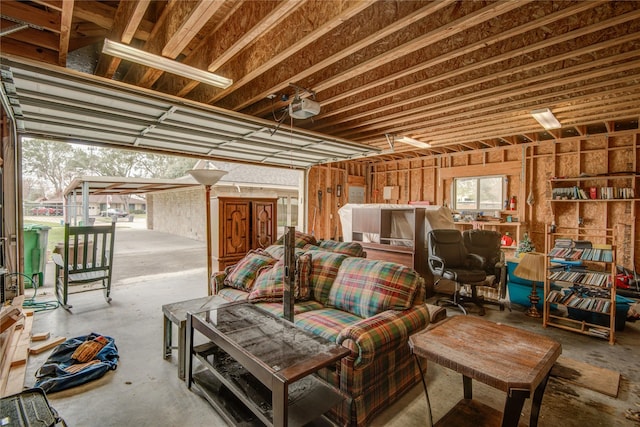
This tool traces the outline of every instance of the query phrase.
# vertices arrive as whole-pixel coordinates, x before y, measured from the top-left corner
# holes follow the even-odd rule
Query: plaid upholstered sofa
[[[410,352],[407,339],[410,335],[426,327],[430,321],[430,311],[424,303],[425,291],[423,279],[412,269],[399,264],[365,259],[360,244],[329,241],[315,241],[312,236],[299,234],[296,239],[297,270],[295,295],[294,322],[300,327],[331,340],[351,350],[350,354],[332,368],[326,368],[319,372],[320,376],[343,392],[348,398],[328,415],[340,425],[365,426],[381,411],[420,381],[420,372]],[[278,316],[282,316],[283,246],[274,245],[265,249],[251,252],[236,265],[214,275],[212,282],[213,292],[230,300],[247,300]],[[438,317],[447,315],[440,309]],[[434,312],[439,308],[430,306]]]

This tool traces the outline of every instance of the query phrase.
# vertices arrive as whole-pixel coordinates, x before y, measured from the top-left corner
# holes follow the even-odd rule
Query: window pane
[[[455,210],[473,209],[477,209],[477,188],[478,178],[461,178],[455,180],[455,195],[456,199],[455,206]]]
[[[488,177],[480,179],[480,209],[494,210],[498,210],[502,209],[502,200],[503,196],[502,185],[502,177]]]
[[[277,219],[277,224],[279,227],[286,226],[287,224],[287,201],[288,201],[286,197],[280,197],[278,200],[277,213],[278,221]]]
[[[291,197],[291,226],[297,227],[298,225],[298,201],[297,197]]]

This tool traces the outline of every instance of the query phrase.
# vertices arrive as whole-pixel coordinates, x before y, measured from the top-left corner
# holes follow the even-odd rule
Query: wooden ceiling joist
[[[286,125],[386,150],[385,134],[406,135],[434,144],[429,150],[403,146],[384,156],[388,160],[486,150],[523,143],[526,138],[588,137],[590,129],[629,128],[638,118],[640,74],[640,1],[591,0],[564,2],[548,0],[475,2],[471,1],[293,0],[193,0],[183,1],[115,0],[77,1],[43,0],[26,1],[2,0],[0,55],[44,63],[125,82],[143,92],[149,90],[176,98],[242,113],[273,124],[282,133]],[[234,80],[233,86],[223,89],[100,54],[105,37]],[[321,113],[306,120],[286,118],[286,111],[296,90],[290,83],[303,88],[320,103]],[[530,115],[531,109],[549,107],[563,124],[562,130],[545,133]],[[199,140],[207,130],[199,130],[197,141],[184,141],[190,155],[214,156],[219,146]],[[122,120],[122,128],[109,133],[117,146],[133,120],[145,120],[135,115]],[[8,33],[14,23],[26,23],[26,28]],[[163,152],[179,148],[159,140]],[[54,127],[55,112],[42,121]],[[367,152],[362,162],[378,161]],[[101,123],[84,123],[102,132]],[[120,114],[112,109],[104,117],[115,117]],[[57,120],[71,125],[69,117]],[[73,107],[60,102],[60,109]]]

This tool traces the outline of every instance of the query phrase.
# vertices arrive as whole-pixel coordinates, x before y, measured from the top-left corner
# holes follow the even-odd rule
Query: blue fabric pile
[[[63,390],[83,384],[102,377],[107,371],[116,369],[119,357],[114,338],[92,332],[91,334],[70,339],[57,346],[47,360],[35,374],[37,379],[35,387],[40,387],[48,393]],[[107,342],[97,354],[92,361],[79,369],[74,369],[73,365],[79,363],[72,356],[77,348],[86,341],[91,341],[101,336],[106,338]]]

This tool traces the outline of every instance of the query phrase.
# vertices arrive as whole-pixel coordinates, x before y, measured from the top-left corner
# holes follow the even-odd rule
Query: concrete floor
[[[205,247],[204,243],[143,229],[136,225],[124,223],[117,225],[113,298],[112,304],[106,304],[100,291],[72,295],[73,315],[61,309],[36,313],[33,332],[45,332],[69,338],[94,332],[114,337],[120,354],[120,361],[117,370],[94,382],[48,396],[51,404],[70,426],[224,426],[223,422],[204,399],[187,389],[177,376],[176,356],[167,361],[162,358],[162,305],[206,295]],[[640,424],[624,418],[625,410],[640,411],[640,371],[638,362],[640,346],[640,322],[627,323],[615,346],[611,346],[605,341],[551,328],[542,328],[540,321],[526,317],[521,307],[502,312],[491,306],[487,309],[487,319],[512,325],[550,336],[562,343],[564,356],[621,372],[622,378],[618,399],[553,379],[549,381],[541,411],[539,426],[636,426]],[[428,368],[427,378],[434,420],[440,419],[462,396],[461,376],[431,363]],[[410,390],[401,400],[387,409],[373,421],[374,426],[409,427],[426,425],[426,405],[423,391],[420,385]],[[474,397],[500,410],[504,402],[504,394],[474,381]],[[25,385],[31,387],[35,383],[34,373],[45,361],[49,353],[30,357]],[[37,301],[54,300],[52,287],[53,268],[48,265],[46,286],[38,290]],[[528,422],[529,401],[522,412]],[[27,289],[27,299],[33,294]]]

